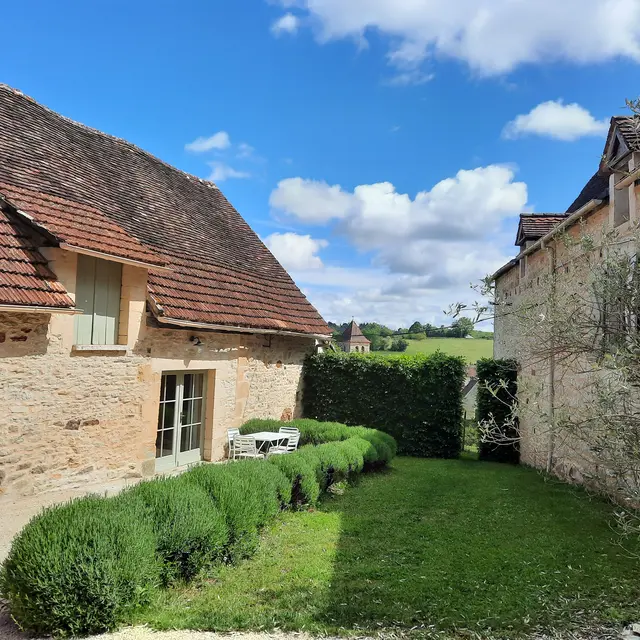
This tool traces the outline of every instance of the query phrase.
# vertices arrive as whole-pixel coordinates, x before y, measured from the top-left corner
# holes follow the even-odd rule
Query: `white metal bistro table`
[[[288,434],[285,434],[277,432],[265,432],[267,431],[250,434],[246,434],[249,436],[255,438],[256,442],[257,450],[260,453],[266,454],[271,447],[275,445],[279,445],[288,440]]]

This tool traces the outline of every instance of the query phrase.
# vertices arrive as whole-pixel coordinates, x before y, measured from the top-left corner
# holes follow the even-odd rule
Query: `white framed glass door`
[[[205,373],[190,373],[166,373],[162,375],[156,444],[156,472],[200,461],[202,448],[205,389]]]

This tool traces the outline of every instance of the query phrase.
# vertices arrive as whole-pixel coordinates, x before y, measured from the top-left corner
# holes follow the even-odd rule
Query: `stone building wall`
[[[592,473],[597,464],[590,449],[588,439],[568,435],[553,428],[553,424],[563,412],[579,412],[589,401],[589,393],[594,375],[588,362],[565,364],[562,360],[540,355],[539,347],[527,330],[536,314],[544,314],[548,289],[545,285],[545,280],[553,270],[561,297],[576,291],[583,293],[588,279],[576,248],[570,248],[560,239],[556,239],[527,257],[526,272],[523,277],[518,264],[496,279],[497,298],[502,301],[496,312],[495,327],[494,356],[498,358],[515,358],[519,364],[519,390],[521,443],[521,462],[535,467],[552,469],[557,475],[582,482],[585,472]],[[582,226],[578,224],[572,226],[567,232],[575,238],[584,233],[597,237],[607,228],[612,228],[613,209],[607,204],[586,216]],[[631,221],[617,228],[622,238],[632,233],[633,226],[640,218],[640,187],[636,186]],[[522,321],[523,309],[529,309],[527,321]]]
[[[166,328],[157,327],[145,311],[147,270],[124,265],[119,333],[120,351],[76,351],[73,347],[73,315],[0,312],[0,494],[19,495],[82,483],[153,476],[155,469],[155,443],[162,372],[204,371],[207,381],[203,457],[209,461],[223,458],[226,430],[254,417],[291,418],[299,414],[301,374],[304,357],[316,347],[314,339]],[[75,295],[75,254],[56,249],[47,256],[71,296]],[[190,337],[199,337],[201,345],[195,346]]]
[[[26,493],[85,480],[102,480],[153,473],[153,459],[149,460],[149,449],[142,437],[142,407],[150,392],[149,365],[139,355],[69,353],[59,335],[50,332],[51,316],[44,314],[1,313],[0,318],[0,491]],[[66,316],[67,321],[73,322],[72,316]]]

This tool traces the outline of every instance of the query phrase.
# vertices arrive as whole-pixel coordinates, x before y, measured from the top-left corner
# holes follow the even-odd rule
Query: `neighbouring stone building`
[[[360,328],[354,320],[347,326],[347,327],[343,334],[341,344],[342,350],[349,353],[354,352],[366,353],[370,352],[371,342],[365,337]]]
[[[566,478],[583,481],[585,472],[592,473],[598,464],[588,443],[558,432],[553,426],[560,412],[578,411],[591,401],[587,391],[592,368],[587,361],[582,368],[568,365],[567,360],[552,354],[544,355],[521,321],[526,313],[538,314],[542,323],[549,290],[544,284],[551,281],[558,299],[577,293],[589,299],[588,278],[583,265],[588,249],[573,241],[588,235],[596,239],[614,230],[622,243],[630,239],[640,221],[640,120],[636,117],[613,117],[599,169],[564,213],[521,214],[515,243],[520,250],[518,255],[493,275],[496,288],[496,306],[494,355],[499,358],[515,358],[519,364],[519,390],[521,443],[521,459],[526,464],[546,469]],[[591,259],[602,262],[604,250],[595,248]]]
[[[0,86],[0,444],[0,494],[26,494],[78,482],[143,477],[201,460],[222,459],[227,429],[253,417],[291,418],[298,413],[303,357],[330,339],[331,331],[284,270],[215,184],[183,173],[133,145],[67,119],[8,86]]]

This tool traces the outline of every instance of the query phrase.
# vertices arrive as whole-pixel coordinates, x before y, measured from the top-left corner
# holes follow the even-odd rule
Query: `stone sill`
[[[74,345],[72,348],[73,351],[80,352],[127,352],[127,345]]]

